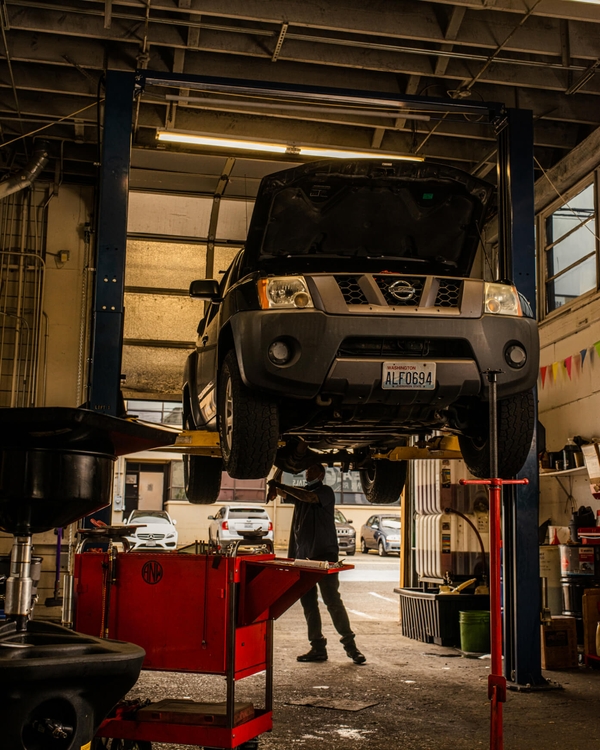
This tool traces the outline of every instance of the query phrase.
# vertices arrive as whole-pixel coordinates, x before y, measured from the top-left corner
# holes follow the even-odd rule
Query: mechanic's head
[[[307,468],[306,473],[306,482],[321,481],[325,478],[325,467],[321,464],[317,463],[312,465]]]

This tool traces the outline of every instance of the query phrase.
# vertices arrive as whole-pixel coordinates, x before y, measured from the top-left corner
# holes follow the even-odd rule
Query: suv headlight
[[[484,312],[488,313],[504,315],[523,316],[518,293],[516,289],[513,285],[497,283],[492,283],[486,282],[485,287],[485,293]]]
[[[264,279],[259,279],[258,284],[259,301],[262,309],[283,308],[313,308],[314,305],[305,280],[302,276],[288,276],[284,277],[272,277]]]

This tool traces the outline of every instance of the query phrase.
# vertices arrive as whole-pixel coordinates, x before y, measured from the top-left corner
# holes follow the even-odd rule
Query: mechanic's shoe
[[[312,648],[305,654],[301,655],[297,657],[297,662],[322,662],[327,661],[328,657],[325,649],[319,650]]]
[[[354,645],[353,647],[349,647],[345,649],[348,657],[352,659],[354,663],[360,665],[366,663],[366,658]]]

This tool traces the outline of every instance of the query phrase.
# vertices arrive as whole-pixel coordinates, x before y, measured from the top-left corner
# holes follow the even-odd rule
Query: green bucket
[[[469,653],[490,653],[490,611],[472,610],[474,611],[459,611],[460,638],[461,646],[461,651]]]

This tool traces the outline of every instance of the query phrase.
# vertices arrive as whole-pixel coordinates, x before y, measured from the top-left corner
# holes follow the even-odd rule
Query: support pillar
[[[536,437],[534,429],[534,437],[528,458],[518,478],[528,478],[529,484],[506,488],[504,494],[503,549],[504,651],[504,675],[515,687],[527,685],[543,685],[545,681],[541,674],[540,631],[540,590],[538,537],[539,515],[539,480]],[[526,297],[535,313],[536,309],[536,256],[534,222],[533,120],[531,111],[508,109],[498,125],[499,269],[501,278],[512,279],[520,292]],[[535,405],[535,424],[537,424],[537,391]]]
[[[106,92],[98,209],[96,275],[90,371],[90,409],[115,416],[119,415],[121,363],[123,332],[125,258],[126,254],[128,193],[132,122],[132,111],[135,77],[134,72],[108,71],[106,75]]]

